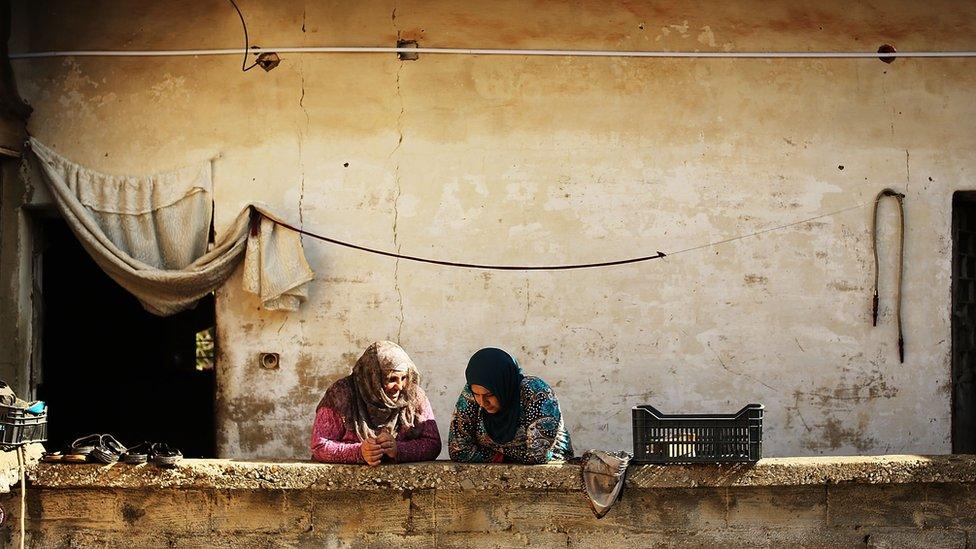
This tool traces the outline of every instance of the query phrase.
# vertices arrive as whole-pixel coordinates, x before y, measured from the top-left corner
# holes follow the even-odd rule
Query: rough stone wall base
[[[27,499],[28,547],[423,547],[764,547],[967,547],[976,536],[976,483],[929,483],[908,484],[630,489],[606,518],[596,520],[579,492],[564,490],[516,490],[504,491],[427,489],[386,491],[166,489],[84,488],[30,488]],[[2,536],[12,547],[17,541],[19,494],[15,491],[0,500],[7,515]]]

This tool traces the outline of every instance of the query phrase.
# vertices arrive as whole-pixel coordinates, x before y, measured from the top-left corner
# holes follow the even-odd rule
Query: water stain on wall
[[[809,436],[802,437],[802,445],[807,449],[816,451],[825,450],[834,450],[847,446],[852,446],[860,452],[870,451],[877,446],[877,441],[865,433],[866,422],[861,420],[856,427],[844,427],[848,422],[832,417],[825,421],[813,424],[814,428]]]
[[[276,433],[268,423],[274,425],[273,421],[268,421],[275,411],[276,403],[272,400],[266,398],[250,395],[235,396],[227,401],[227,417],[236,427],[239,445],[242,450],[252,452],[271,442],[275,439]]]

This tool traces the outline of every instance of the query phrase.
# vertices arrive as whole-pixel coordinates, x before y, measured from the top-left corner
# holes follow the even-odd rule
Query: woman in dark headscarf
[[[573,457],[573,450],[569,434],[564,425],[556,396],[549,385],[540,378],[524,375],[516,359],[504,350],[485,347],[471,357],[465,372],[467,382],[457,402],[450,429],[449,452],[452,460],[463,462],[505,462],[537,464]]]
[[[396,344],[388,341],[380,341],[370,345],[356,363],[351,374],[335,382],[327,391],[318,405],[311,443],[312,456],[316,461],[334,463],[363,463],[377,465],[385,460],[395,462],[434,460],[441,450],[441,440],[429,401],[420,385],[417,369],[404,350]]]

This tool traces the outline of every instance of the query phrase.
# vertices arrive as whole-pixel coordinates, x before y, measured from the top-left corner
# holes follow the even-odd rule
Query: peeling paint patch
[[[294,366],[297,382],[289,392],[287,397],[290,402],[317,403],[326,390],[337,380],[348,375],[359,355],[351,352],[341,354],[342,365],[323,372],[317,366],[318,362],[313,356],[303,353],[299,355]]]
[[[701,28],[701,32],[697,38],[699,43],[712,47],[717,47],[715,36],[710,26],[706,25]]]
[[[898,388],[888,383],[880,372],[875,371],[867,374],[863,374],[850,384],[831,387],[823,387],[810,391],[796,391],[793,395],[799,399],[805,399],[814,404],[824,406],[840,401],[855,404],[881,399],[891,399],[899,394]]]
[[[828,283],[828,287],[835,290],[845,292],[863,291],[864,287],[844,281],[840,280]]]
[[[246,422],[262,416],[270,415],[274,412],[276,404],[274,401],[261,398],[254,396],[247,395],[235,397],[227,402],[228,417],[233,421],[239,423]]]
[[[185,88],[186,78],[183,76],[174,76],[170,74],[165,74],[162,80],[153,85],[149,89],[149,93],[153,100],[171,99],[180,100],[184,100],[189,99],[189,93]]]
[[[765,286],[768,282],[768,277],[754,274],[748,274],[744,276],[744,281],[747,285],[754,286],[758,285],[761,286]]]
[[[276,403],[271,400],[248,395],[246,396],[239,396],[229,400],[227,404],[228,418],[235,424],[238,435],[237,440],[240,450],[247,452],[253,452],[263,445],[273,442],[275,438],[275,432],[261,421],[275,411]]]
[[[238,436],[238,441],[240,449],[247,452],[255,452],[262,446],[274,442],[276,439],[275,431],[268,426],[257,421],[249,421],[249,422],[237,424]]]
[[[826,422],[817,425],[817,430],[813,432],[817,437],[808,437],[804,439],[803,446],[810,450],[818,451],[827,449],[836,450],[844,446],[852,446],[861,452],[868,451],[876,447],[875,439],[864,434],[866,422],[860,422],[857,428],[846,428],[841,421],[835,418],[829,418]]]

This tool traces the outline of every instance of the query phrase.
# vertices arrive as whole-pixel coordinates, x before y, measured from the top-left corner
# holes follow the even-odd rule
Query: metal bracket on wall
[[[398,51],[397,54],[400,61],[411,61],[419,59],[419,52],[412,52]],[[404,48],[418,48],[419,46],[416,40],[404,40],[398,39],[395,46],[399,49]]]

